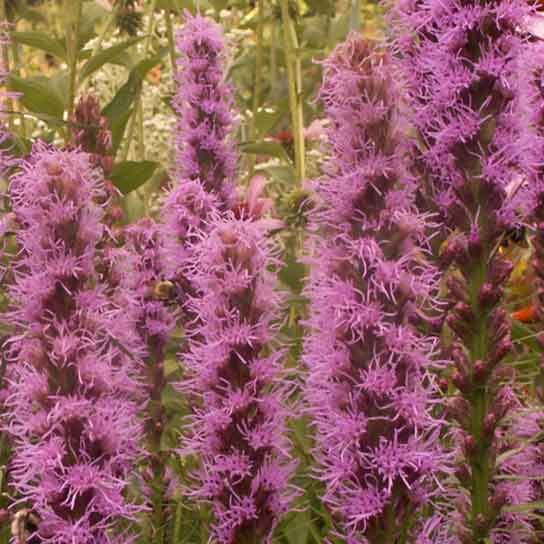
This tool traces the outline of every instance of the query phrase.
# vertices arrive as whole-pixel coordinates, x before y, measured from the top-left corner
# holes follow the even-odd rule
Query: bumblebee
[[[17,512],[14,516],[11,523],[11,533],[17,544],[40,544],[40,539],[36,536],[32,536],[38,528],[39,520],[38,516],[30,509],[24,509]]]
[[[169,300],[173,298],[175,294],[175,288],[174,284],[170,281],[164,280],[166,281],[160,281],[155,285],[154,290],[154,295],[157,299],[165,301]]]
[[[517,225],[505,231],[503,238],[501,242],[501,247],[506,248],[510,247],[512,245],[521,245],[526,239],[526,227],[522,225]]]

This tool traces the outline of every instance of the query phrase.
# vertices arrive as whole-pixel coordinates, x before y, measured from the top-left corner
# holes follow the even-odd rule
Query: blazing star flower
[[[231,87],[224,82],[224,68],[225,42],[221,27],[210,20],[199,15],[193,16],[187,12],[185,24],[177,36],[177,46],[180,56],[176,78],[178,86],[174,102],[174,107],[179,116],[176,140],[177,150],[177,167],[181,180],[199,180],[206,191],[215,195],[222,209],[229,209],[236,204],[235,184],[237,156],[230,138],[233,126],[233,100]]]
[[[221,219],[216,218],[208,234],[204,234],[192,247],[192,260],[188,264],[186,274],[197,293],[189,301],[190,312],[196,317],[188,330],[189,348],[184,357],[185,378],[180,386],[190,399],[194,410],[186,429],[185,453],[196,453],[201,457],[202,467],[195,475],[194,497],[211,503],[213,510],[212,539],[223,544],[238,544],[256,542],[270,543],[273,531],[280,519],[289,509],[294,493],[288,483],[295,466],[289,456],[289,443],[285,436],[285,421],[288,414],[284,403],[291,387],[282,366],[285,351],[272,348],[281,299],[275,289],[275,280],[270,268],[278,266],[277,251],[258,222],[229,217]]]
[[[516,226],[527,207],[527,193],[524,184],[531,171],[530,149],[534,142],[524,104],[523,80],[528,78],[520,72],[526,44],[523,32],[532,12],[529,3],[517,0],[487,2],[456,0],[399,0],[392,16],[396,29],[399,66],[407,83],[410,118],[418,133],[417,155],[424,173],[420,187],[427,203],[436,201],[443,229],[450,235],[441,256],[445,270],[451,264],[452,272],[447,279],[451,302],[447,323],[455,338],[450,350],[454,368],[450,379],[459,392],[450,400],[450,416],[458,425],[458,439],[462,445],[459,462],[460,501],[466,503],[457,531],[460,542],[480,543],[496,536],[499,527],[504,534],[507,518],[501,514],[504,486],[497,483],[496,451],[501,448],[499,425],[515,406],[503,381],[508,380],[508,368],[501,364],[512,348],[508,315],[501,307],[504,289],[512,268],[498,250],[507,230]],[[511,527],[511,538],[517,529]]]
[[[127,350],[132,344],[131,327],[120,310],[111,303],[95,269],[97,247],[102,237],[102,209],[98,202],[103,192],[102,178],[92,167],[88,155],[77,151],[59,151],[38,143],[13,179],[9,190],[17,227],[17,240],[20,250],[13,265],[15,280],[9,291],[12,308],[5,318],[15,331],[7,344],[9,357],[5,428],[11,436],[14,449],[10,472],[12,486],[31,507],[38,520],[36,535],[43,544],[103,544],[132,542],[130,535],[115,532],[116,522],[133,518],[142,508],[128,503],[125,493],[130,475],[140,454],[141,425],[137,417],[138,386],[134,378],[136,370],[133,360],[141,354]]]
[[[435,479],[446,466],[438,444],[439,422],[431,416],[436,392],[430,368],[438,340],[420,334],[415,325],[426,320],[425,306],[432,305],[437,273],[426,261],[428,218],[417,213],[413,200],[412,181],[405,171],[403,149],[397,110],[398,97],[389,55],[373,43],[353,34],[325,60],[321,98],[331,125],[328,131],[331,153],[324,178],[315,184],[320,203],[311,216],[310,263],[313,267],[307,293],[310,303],[308,325],[310,332],[306,342],[304,360],[309,372],[305,394],[316,429],[316,476],[326,484],[324,501],[340,521],[339,534],[350,543],[394,542],[403,531],[415,531],[407,528],[422,505],[429,505],[436,490]]]

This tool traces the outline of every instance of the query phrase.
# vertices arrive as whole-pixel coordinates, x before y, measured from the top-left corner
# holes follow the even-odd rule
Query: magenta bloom
[[[160,227],[151,218],[143,218],[135,224],[130,226],[124,230],[125,245],[117,258],[119,286],[127,296],[126,305],[132,307],[132,315],[135,322],[137,334],[145,351],[144,360],[152,363],[163,360],[166,345],[175,326],[175,318],[173,310],[168,307],[167,301],[173,294],[174,286],[168,282],[164,281],[165,275],[163,259],[164,253],[164,244]]]
[[[137,417],[137,388],[133,358],[126,350],[132,346],[131,327],[121,310],[111,303],[95,270],[97,248],[102,236],[102,208],[95,203],[103,196],[102,179],[91,167],[88,155],[77,151],[58,151],[38,143],[20,171],[11,181],[10,195],[18,229],[17,236],[20,251],[13,266],[15,280],[9,291],[13,309],[4,317],[15,330],[9,342],[8,390],[5,405],[7,416],[6,429],[10,433],[14,448],[10,474],[12,485],[40,519],[37,531],[40,542],[52,544],[101,544],[133,541],[128,535],[115,533],[116,522],[133,517],[141,508],[126,501],[125,491],[138,456],[142,429]]]
[[[187,12],[186,21],[177,38],[177,46],[181,56],[178,62],[179,70],[177,76],[178,89],[174,102],[174,106],[179,116],[176,141],[178,150],[177,165],[180,178],[184,180],[199,180],[206,191],[215,195],[220,206],[227,209],[232,208],[236,202],[235,183],[238,158],[231,140],[233,125],[233,104],[232,91],[229,85],[225,83],[224,54],[225,45],[221,27],[211,20],[198,15],[194,17]]]
[[[189,348],[184,357],[185,379],[181,386],[195,407],[186,428],[185,453],[196,453],[201,457],[202,467],[195,476],[194,497],[211,502],[213,510],[212,539],[221,544],[237,544],[257,542],[270,543],[273,531],[282,515],[287,512],[294,494],[288,483],[295,466],[289,456],[289,442],[285,437],[286,397],[291,387],[285,376],[282,366],[284,351],[273,346],[281,298],[275,290],[275,280],[270,268],[278,265],[276,251],[258,223],[228,218],[215,220],[209,233],[193,246],[193,258],[187,269],[187,275],[196,291],[196,296],[189,301],[189,308],[195,319],[189,330]]]
[[[420,508],[430,502],[436,487],[434,480],[445,467],[438,443],[439,424],[431,415],[435,393],[430,367],[437,341],[433,336],[422,336],[414,325],[425,320],[424,308],[431,304],[437,276],[425,260],[427,219],[415,211],[410,180],[403,167],[404,156],[396,109],[398,100],[389,56],[375,45],[354,34],[344,44],[340,44],[324,64],[324,78],[321,95],[331,126],[328,131],[331,153],[326,176],[315,185],[320,203],[311,220],[310,263],[314,266],[306,293],[310,300],[309,335],[306,342],[304,360],[309,372],[306,396],[316,427],[316,476],[326,484],[324,500],[341,523],[339,530],[349,543],[394,542]]]
[[[450,378],[457,391],[449,402],[449,417],[457,423],[456,440],[462,445],[457,472],[461,519],[456,528],[460,542],[513,542],[519,532],[519,516],[505,516],[502,507],[514,498],[505,499],[505,488],[515,489],[515,484],[499,483],[496,477],[501,469],[495,453],[503,448],[504,437],[500,427],[507,425],[509,412],[516,406],[506,382],[511,375],[503,362],[512,350],[508,317],[502,306],[503,293],[513,265],[498,252],[506,231],[522,221],[528,203],[526,186],[534,163],[531,150],[535,143],[525,105],[525,87],[529,77],[522,67],[527,47],[523,35],[531,12],[530,3],[520,0],[477,1],[399,0],[392,16],[397,32],[397,47],[400,58],[399,66],[408,84],[408,111],[418,134],[417,156],[423,166],[420,190],[431,210],[436,202],[441,215],[441,226],[449,237],[440,257],[445,269],[452,267],[446,282],[450,292],[450,311],[446,321],[453,340],[449,348],[454,368]]]

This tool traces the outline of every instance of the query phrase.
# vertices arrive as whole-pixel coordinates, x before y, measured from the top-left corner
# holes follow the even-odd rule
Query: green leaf
[[[193,13],[195,12],[195,3],[191,0],[157,0],[156,11],[165,10],[169,10],[176,13],[182,13],[186,9]]]
[[[264,137],[274,128],[281,118],[282,114],[269,109],[262,109],[262,108],[257,111],[255,120],[257,131],[260,137]]]
[[[210,2],[216,11],[218,12],[226,8],[228,4],[228,0],[210,0]]]
[[[83,3],[81,20],[79,32],[78,43],[80,50],[82,49],[84,45],[96,35],[95,31],[95,27],[99,20],[104,18],[109,15],[109,12],[93,0]]]
[[[128,121],[131,116],[133,112],[133,108],[126,109],[122,114],[115,117],[110,121],[111,125],[112,139],[112,150],[111,152],[114,157],[122,141],[123,137]]]
[[[47,23],[47,18],[37,9],[33,9],[29,8],[21,3],[16,7],[18,14],[21,18],[33,23]]]
[[[335,8],[334,3],[329,0],[306,0],[306,2],[311,9],[315,12],[321,14],[334,14]]]
[[[108,105],[104,108],[102,114],[112,120],[113,120],[123,115],[128,111],[139,94],[142,87],[142,79],[139,77],[131,73],[126,83],[121,86],[121,87]]]
[[[131,73],[137,74],[142,80],[147,76],[148,72],[161,62],[163,58],[168,52],[168,47],[164,47],[159,49],[158,53],[148,58],[143,59],[134,66]]]
[[[309,534],[309,528],[311,521],[310,512],[306,509],[296,513],[285,528],[284,532],[289,544],[306,544]]]
[[[101,51],[89,59],[81,69],[79,79],[82,81],[104,65],[104,64],[113,62],[124,51],[144,38],[143,36],[130,39]]]
[[[121,87],[108,105],[102,110],[102,114],[110,120],[112,128],[113,152],[117,150],[123,137],[126,126],[131,115],[134,110],[133,104],[137,99],[141,91],[143,85],[143,81],[148,72],[160,62],[167,49],[163,47],[157,55],[141,61],[134,66],[130,72],[127,81]]]
[[[343,41],[346,37],[350,30],[351,14],[349,13],[345,13],[337,17],[332,23],[330,27],[329,36],[329,46],[333,47],[339,42]]]
[[[125,195],[133,191],[145,183],[153,174],[159,163],[148,161],[125,161],[115,165],[111,173],[110,178],[115,185]]]
[[[55,83],[48,79],[41,76],[25,79],[12,74],[8,79],[8,86],[10,90],[20,93],[19,101],[30,111],[39,114],[44,114],[54,119],[62,120],[64,109],[64,102],[63,97],[59,95],[56,89]]]
[[[261,155],[266,155],[279,158],[285,162],[290,162],[290,158],[282,145],[276,142],[262,141],[261,142],[249,143],[243,143],[239,146],[242,152],[247,153]]]
[[[15,42],[42,50],[55,56],[63,60],[66,60],[66,51],[62,42],[51,37],[44,32],[34,31],[28,31],[26,32],[12,32],[11,37]]]
[[[258,166],[255,170],[266,172],[269,177],[273,180],[277,182],[291,186],[295,183],[296,179],[296,173],[294,169],[291,165],[276,165],[267,164]]]

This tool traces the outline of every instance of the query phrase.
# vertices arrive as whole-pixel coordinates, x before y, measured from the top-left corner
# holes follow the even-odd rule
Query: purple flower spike
[[[231,87],[224,81],[225,73],[224,65],[225,45],[221,27],[209,19],[199,16],[193,16],[187,12],[186,21],[177,38],[177,47],[181,55],[178,62],[179,70],[177,76],[178,89],[174,102],[174,106],[179,116],[176,142],[178,150],[177,163],[178,172],[182,179],[199,180],[206,191],[215,194],[222,209],[231,209],[236,203],[235,183],[237,156],[230,138],[233,126],[233,101]]]
[[[531,149],[535,144],[527,113],[525,87],[529,79],[523,69],[527,44],[524,36],[532,10],[530,3],[522,0],[500,0],[489,2],[474,0],[399,0],[392,16],[396,29],[399,66],[407,82],[409,114],[418,134],[416,149],[423,173],[420,188],[427,204],[437,202],[443,230],[448,237],[440,255],[445,270],[450,268],[446,283],[450,293],[450,307],[446,320],[453,342],[447,346],[452,360],[451,384],[458,390],[449,401],[448,414],[456,426],[456,439],[461,446],[457,471],[460,513],[455,529],[461,543],[512,542],[519,533],[519,519],[504,514],[504,486],[498,479],[497,451],[504,447],[501,426],[507,425],[509,413],[517,406],[506,383],[511,379],[512,366],[502,364],[512,349],[508,316],[502,307],[503,293],[513,265],[501,255],[500,247],[509,231],[522,220],[528,204],[527,182],[534,166]]]
[[[5,317],[15,331],[9,342],[8,390],[5,404],[7,415],[6,429],[12,437],[14,452],[10,473],[12,485],[30,505],[38,519],[37,535],[43,544],[103,544],[132,542],[130,536],[115,533],[115,522],[133,518],[142,508],[130,504],[124,496],[130,475],[140,454],[139,442],[143,431],[137,417],[138,386],[134,379],[136,367],[126,348],[131,328],[122,311],[111,303],[95,270],[97,248],[102,236],[102,209],[97,203],[103,196],[102,178],[92,169],[88,154],[74,151],[58,151],[38,143],[19,173],[11,179],[10,194],[18,229],[17,236],[20,251],[13,266],[15,280],[9,291],[13,309]]]
[[[288,510],[295,494],[289,485],[289,479],[295,467],[289,456],[290,445],[285,436],[286,398],[292,388],[283,371],[284,351],[271,348],[277,328],[281,298],[275,290],[275,280],[270,268],[279,266],[276,251],[258,223],[228,218],[216,220],[209,233],[193,246],[193,258],[186,273],[197,293],[189,302],[191,312],[195,317],[194,323],[189,329],[189,349],[184,358],[186,377],[181,386],[196,407],[186,428],[186,445],[183,452],[200,454],[203,468],[195,475],[196,483],[192,493],[197,499],[211,502],[215,519],[212,525],[212,539],[223,544],[270,543],[273,531],[279,520]]]
[[[423,505],[429,504],[436,489],[435,481],[446,460],[438,445],[439,423],[431,416],[436,391],[430,371],[430,359],[435,354],[437,339],[420,335],[414,325],[426,320],[424,309],[431,304],[438,274],[425,260],[427,217],[417,214],[412,195],[413,183],[403,168],[404,156],[396,108],[398,99],[389,56],[373,43],[353,34],[325,62],[321,97],[331,124],[328,134],[332,152],[325,177],[315,185],[321,202],[311,218],[310,263],[314,265],[307,292],[310,302],[309,335],[306,342],[304,360],[309,372],[305,395],[316,427],[316,476],[326,484],[324,500],[340,522],[339,533],[351,543],[394,542]]]

